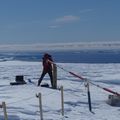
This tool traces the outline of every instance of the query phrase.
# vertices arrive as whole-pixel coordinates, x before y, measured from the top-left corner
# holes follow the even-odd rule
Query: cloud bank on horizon
[[[0,45],[0,51],[44,51],[55,50],[53,51],[58,50],[120,50],[120,42],[94,42],[88,43],[89,42],[85,43],[60,43],[56,44],[58,43],[50,44],[38,44],[40,43],[36,44],[23,44],[25,45],[21,44],[7,45]]]

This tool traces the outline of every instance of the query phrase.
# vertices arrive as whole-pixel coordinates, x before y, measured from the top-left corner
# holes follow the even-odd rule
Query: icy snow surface
[[[42,70],[42,66],[40,62],[33,62],[13,61],[8,61],[4,62],[0,62],[0,105],[4,101],[6,102],[8,118],[8,120],[40,120],[39,100],[36,96],[36,94],[41,93],[42,95],[43,120],[47,120],[102,120],[120,120],[120,107],[113,107],[107,104],[106,101],[108,98],[109,93],[103,90],[92,85],[90,85],[91,98],[92,106],[92,114],[89,110],[88,105],[87,90],[84,85],[83,81],[58,68],[58,85],[60,88],[61,84],[64,88],[64,116],[61,115],[61,91],[57,90],[46,88],[36,86]],[[109,89],[116,91],[120,94],[120,64],[96,64],[64,63],[56,63],[60,66],[81,76],[89,79],[96,84]],[[15,82],[15,75],[24,75],[24,78],[27,84],[25,85],[10,86],[10,82]],[[42,82],[42,83],[46,83],[50,84],[49,76],[47,74]],[[4,120],[3,116],[4,116],[3,110],[4,109],[0,108],[0,120]],[[29,83],[28,79],[32,80],[36,84]]]

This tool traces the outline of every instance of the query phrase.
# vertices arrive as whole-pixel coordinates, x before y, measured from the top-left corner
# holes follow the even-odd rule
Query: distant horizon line
[[[53,42],[49,43],[51,42],[45,43],[43,42],[39,43],[41,42],[31,43],[10,43],[6,44],[4,43],[2,44],[1,42],[0,46],[3,45],[1,46],[8,45],[32,45],[36,44],[34,45],[38,44],[36,45],[40,44],[45,45],[58,44],[94,44],[92,43],[96,44],[107,43],[105,44],[112,43],[120,43],[120,41],[83,41],[79,42]]]
[[[102,50],[103,49],[107,50],[114,49],[119,49],[120,51],[120,41],[116,42],[118,41],[113,42],[115,41],[111,41],[109,42],[71,42],[67,43],[69,42],[63,43],[40,43],[24,44],[8,44],[0,45],[0,51],[40,51],[45,50],[43,51],[56,50],[93,50],[98,49]]]

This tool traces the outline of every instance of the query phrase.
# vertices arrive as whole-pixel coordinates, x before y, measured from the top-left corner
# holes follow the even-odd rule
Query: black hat
[[[46,54],[45,52],[44,57],[49,58],[47,57],[51,57],[51,55],[47,53]]]

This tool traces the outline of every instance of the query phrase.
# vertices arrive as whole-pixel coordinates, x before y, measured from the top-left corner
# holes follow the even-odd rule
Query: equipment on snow
[[[24,81],[24,76],[22,75],[17,75],[15,79],[16,82],[11,82],[10,85],[22,85],[27,83]]]
[[[112,106],[120,107],[120,96],[113,95],[109,95],[108,98],[107,103]]]

